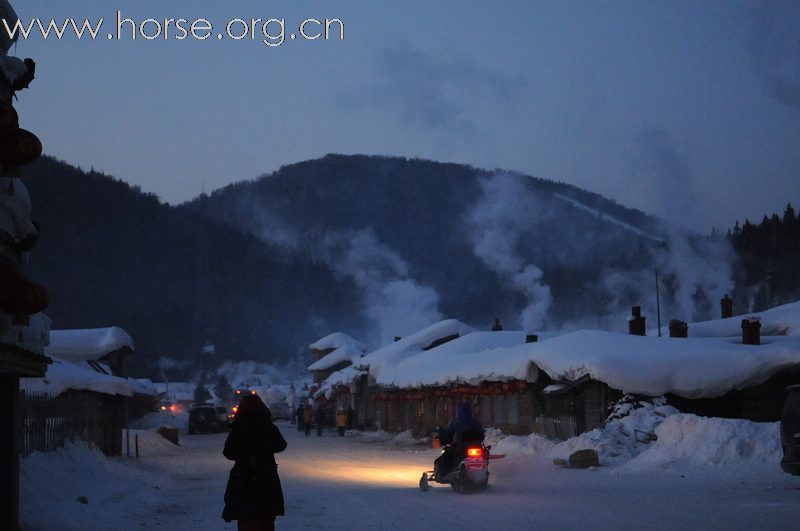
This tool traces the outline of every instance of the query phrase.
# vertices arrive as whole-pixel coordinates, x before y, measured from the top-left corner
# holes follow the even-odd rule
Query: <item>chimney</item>
[[[742,333],[742,343],[748,345],[760,345],[760,329],[761,327],[760,318],[756,317],[748,317],[750,318],[742,319],[741,323]]]
[[[526,343],[531,343],[538,342],[538,335],[534,334],[528,334],[530,335],[526,335]]]
[[[501,323],[499,318],[497,318],[496,317],[495,322],[492,328],[492,331],[502,331],[503,329],[503,327]]]
[[[638,306],[633,306],[631,312],[632,314],[628,321],[629,325],[629,334],[633,335],[646,336],[646,318],[641,315],[641,308]]]
[[[397,342],[401,340],[403,338],[400,336],[395,336],[394,338],[394,342]]]
[[[725,297],[720,300],[721,310],[721,318],[728,318],[733,316],[733,300],[726,293]]]
[[[688,326],[686,322],[678,320],[671,319],[669,323],[669,336],[673,338],[688,338]]]

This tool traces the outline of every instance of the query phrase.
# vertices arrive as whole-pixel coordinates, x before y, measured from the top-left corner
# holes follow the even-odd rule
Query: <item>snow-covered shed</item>
[[[135,396],[140,396],[151,404],[155,404],[154,389],[146,382],[112,375],[101,366],[97,368],[82,361],[72,362],[51,355],[52,363],[43,377],[22,380],[20,387],[23,392],[23,412],[26,429],[23,434],[21,451],[25,455],[33,451],[47,451],[55,449],[70,438],[77,437],[90,441],[108,455],[120,455],[122,448],[122,432],[126,419],[126,403]]]
[[[126,358],[134,353],[134,344],[132,339],[122,328],[114,326],[104,328],[65,330],[51,330],[50,335],[50,344],[45,350],[46,354],[70,362],[101,362],[106,364],[115,376],[124,376],[126,371]]]
[[[314,361],[307,369],[313,374],[313,382],[318,383],[323,381],[334,372],[349,366],[356,360],[364,355],[366,348],[363,343],[342,332],[335,332],[324,337],[309,346]]]

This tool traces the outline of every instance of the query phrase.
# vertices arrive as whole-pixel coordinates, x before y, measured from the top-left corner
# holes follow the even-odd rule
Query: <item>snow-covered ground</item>
[[[277,521],[279,529],[526,529],[539,528],[550,529],[796,529],[800,513],[800,479],[781,472],[778,461],[776,424],[756,424],[670,413],[654,428],[647,422],[652,416],[643,408],[636,418],[612,425],[656,429],[660,439],[610,465],[593,470],[562,469],[551,464],[560,447],[537,436],[506,437],[494,430],[488,435],[497,452],[507,452],[506,458],[491,463],[490,490],[480,494],[460,495],[441,485],[424,494],[416,487],[422,471],[428,469],[439,451],[427,448],[407,434],[356,434],[339,439],[333,432],[307,437],[287,423],[279,424],[290,446],[277,458],[286,499],[287,515]],[[22,514],[24,529],[236,529],[220,519],[222,498],[230,463],[220,454],[226,434],[182,436],[182,447],[174,447],[151,432],[139,431],[141,459],[108,458],[78,445],[52,454],[35,454],[22,462]],[[595,434],[595,440],[608,440],[607,434]]]

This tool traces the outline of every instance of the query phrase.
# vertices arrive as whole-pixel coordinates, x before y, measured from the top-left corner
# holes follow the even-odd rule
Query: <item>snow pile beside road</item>
[[[485,431],[485,436],[484,445],[492,445],[491,454],[521,455],[525,456],[540,455],[547,455],[556,443],[539,434],[533,433],[529,435],[507,435],[497,428],[487,428]]]
[[[492,442],[487,438],[486,444],[492,444],[491,454],[500,454],[529,456],[540,455],[546,455],[551,451],[555,444],[554,442],[538,434],[532,434],[525,436],[510,435],[499,438]]]
[[[130,427],[134,429],[155,431],[161,427],[178,428],[181,433],[188,433],[188,412],[174,414],[163,412],[154,412],[146,415],[141,418],[131,422]]]
[[[665,399],[659,397],[652,402],[636,401],[630,397],[625,397],[616,407],[605,426],[569,439],[554,446],[550,453],[551,457],[567,460],[571,454],[579,450],[588,449],[596,449],[601,465],[619,465],[630,460],[646,450],[656,434],[657,427],[667,418],[678,413],[676,409],[665,404]]]
[[[670,469],[682,471],[700,466],[723,467],[741,470],[751,468],[753,472],[778,467],[781,458],[780,433],[779,423],[758,423],[739,419],[705,418],[690,414],[678,414],[669,417],[656,428],[657,441],[651,444],[647,450],[621,467],[621,471],[635,472]]]
[[[140,492],[147,487],[147,482],[130,468],[117,461],[107,459],[101,452],[89,448],[84,444],[71,443],[64,448],[48,453],[34,453],[21,461],[20,482],[20,501],[21,521],[24,528],[59,529],[63,530],[104,529],[121,529],[119,522],[114,522],[110,505],[120,503],[129,493]]]

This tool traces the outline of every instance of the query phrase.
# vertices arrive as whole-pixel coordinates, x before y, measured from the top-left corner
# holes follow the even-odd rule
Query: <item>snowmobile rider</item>
[[[457,414],[455,419],[451,421],[445,430],[440,431],[439,438],[440,442],[445,449],[444,453],[434,462],[438,464],[444,465],[446,473],[454,468],[457,457],[455,443],[460,443],[460,436],[462,432],[470,430],[477,430],[484,431],[479,421],[473,417],[469,403],[465,402],[460,402],[457,407]]]

